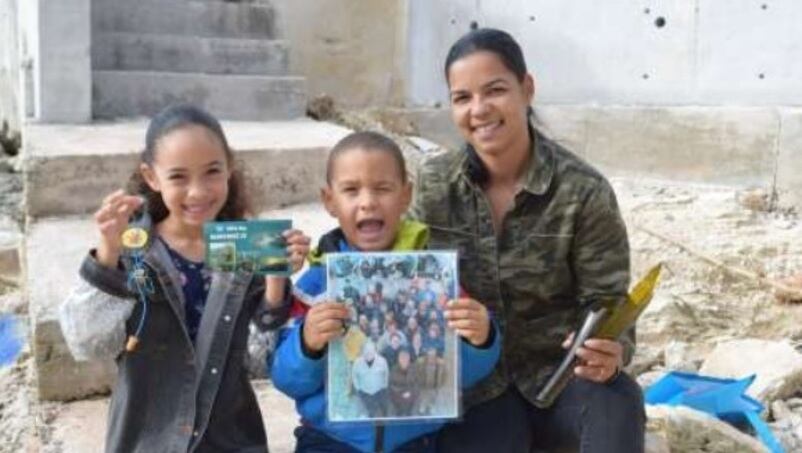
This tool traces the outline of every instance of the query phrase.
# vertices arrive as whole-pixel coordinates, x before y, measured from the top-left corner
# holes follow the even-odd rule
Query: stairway
[[[276,39],[275,10],[265,1],[181,0],[92,0],[92,54],[93,117],[103,119],[138,116],[151,116],[169,104],[183,102],[193,103],[208,110],[221,119],[259,121],[297,118],[304,114],[306,99],[306,86],[304,77],[289,76],[289,46],[286,40]]]

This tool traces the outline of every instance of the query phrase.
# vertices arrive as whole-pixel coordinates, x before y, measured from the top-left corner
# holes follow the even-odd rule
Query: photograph
[[[233,272],[237,271],[252,272],[259,274],[288,275],[290,271],[290,265],[286,253],[286,245],[282,232],[292,227],[289,220],[250,220],[231,222],[209,222],[204,225],[204,231],[207,247],[207,261],[210,269],[225,272]]]
[[[447,302],[458,296],[456,254],[451,252],[388,252],[384,253],[337,253],[327,255],[327,271],[329,299],[348,305],[351,317],[344,327],[344,335],[329,344],[327,389],[328,415],[331,421],[395,421],[457,418],[459,409],[457,335],[446,327],[444,312]]]

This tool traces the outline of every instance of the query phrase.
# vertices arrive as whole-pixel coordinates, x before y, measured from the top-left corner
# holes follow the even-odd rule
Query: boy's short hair
[[[360,131],[353,132],[340,140],[331,150],[328,156],[326,168],[326,181],[330,185],[333,175],[333,165],[337,157],[341,154],[349,150],[358,149],[369,151],[381,151],[389,153],[397,163],[400,173],[401,179],[405,184],[408,178],[405,161],[403,153],[397,143],[390,138],[382,134],[371,131]]]

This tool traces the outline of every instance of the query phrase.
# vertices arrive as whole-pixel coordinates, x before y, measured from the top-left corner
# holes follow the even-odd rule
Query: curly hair
[[[134,195],[141,195],[146,199],[148,212],[155,224],[167,218],[169,212],[160,193],[151,189],[145,180],[139,168],[141,163],[152,166],[160,139],[173,131],[192,126],[199,126],[205,128],[217,138],[222,146],[231,172],[228,182],[228,196],[223,206],[217,215],[215,220],[240,220],[252,214],[244,178],[241,172],[236,166],[233,155],[219,121],[201,108],[191,105],[175,105],[166,108],[153,117],[146,132],[145,147],[140,156],[140,162],[132,173],[127,184],[127,192]]]

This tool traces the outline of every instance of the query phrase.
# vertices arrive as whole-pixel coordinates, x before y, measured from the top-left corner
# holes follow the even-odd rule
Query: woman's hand
[[[449,302],[445,311],[445,316],[448,321],[448,326],[474,346],[481,346],[486,343],[490,332],[490,321],[488,312],[485,306],[473,299],[467,298],[459,298]]]
[[[141,197],[128,195],[122,190],[118,190],[105,197],[100,208],[94,215],[94,220],[101,237],[97,250],[96,260],[105,267],[116,268],[122,248],[122,241],[121,237],[127,226],[130,217],[136,209],[142,205],[143,201]]]
[[[286,250],[292,274],[301,269],[309,252],[311,239],[301,231],[296,229],[290,229],[282,232],[287,244]],[[276,307],[280,305],[284,300],[284,289],[287,282],[287,277],[279,276],[272,276],[268,275],[266,278],[266,299],[269,306]]]
[[[598,338],[592,338],[585,341],[583,345],[577,349],[577,356],[580,360],[580,364],[574,370],[576,376],[598,383],[606,383],[616,376],[620,369],[623,363],[623,347],[618,341]],[[569,348],[573,340],[574,333],[571,333],[562,345],[565,349]]]
[[[302,336],[304,344],[306,350],[315,353],[319,353],[325,348],[329,341],[342,335],[344,331],[344,323],[349,317],[349,312],[347,307],[343,304],[331,301],[322,303],[313,306],[306,315],[303,326]]]

